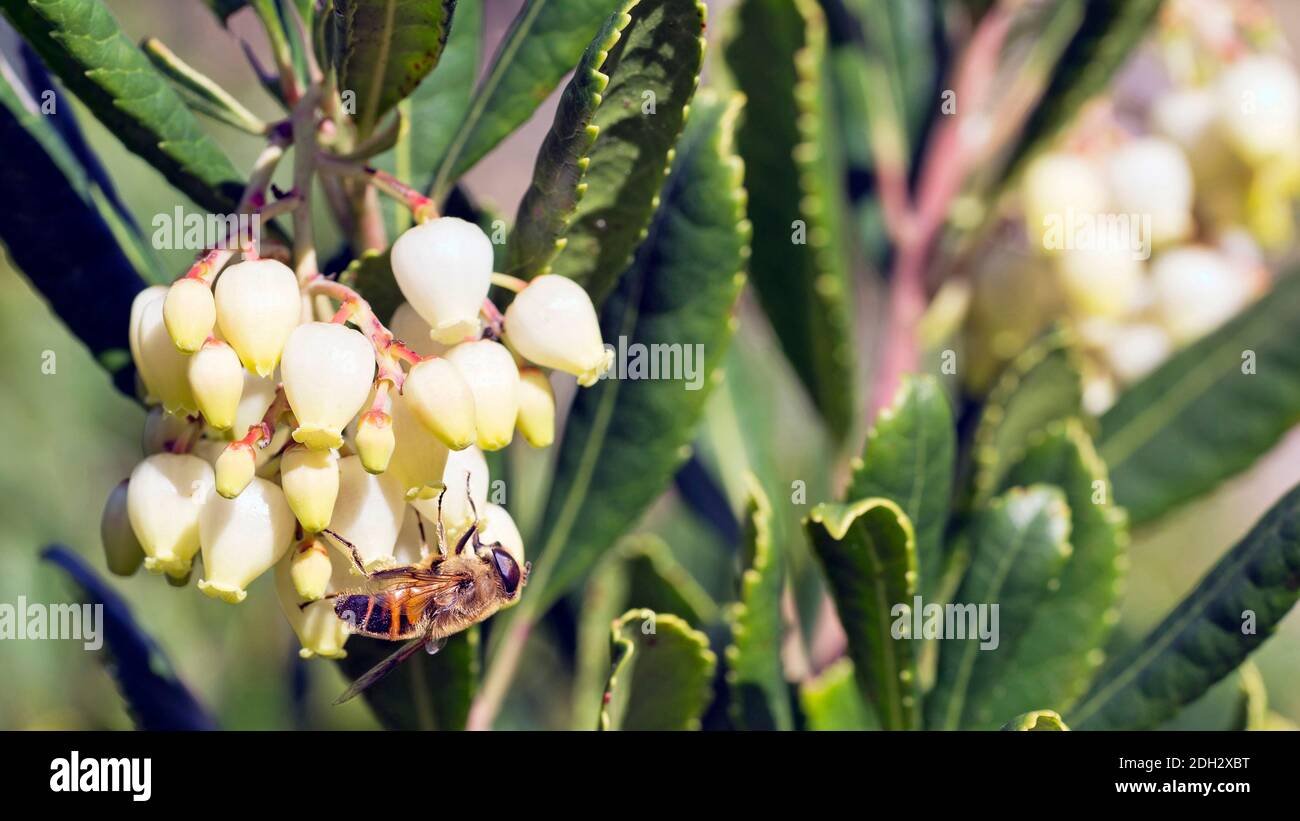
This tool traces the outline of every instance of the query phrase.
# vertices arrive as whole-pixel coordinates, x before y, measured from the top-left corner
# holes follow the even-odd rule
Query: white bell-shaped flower
[[[409,565],[418,564],[428,557],[429,553],[437,549],[435,532],[431,524],[422,521],[422,517],[412,506],[408,505],[394,551],[394,560],[399,565]],[[421,528],[423,523],[423,533]]]
[[[452,344],[477,335],[481,328],[479,311],[489,291],[494,263],[493,246],[482,230],[472,223],[453,217],[443,217],[410,228],[395,241],[391,253],[391,265],[397,282],[406,299],[429,325],[431,338],[439,343]]]
[[[1142,225],[1135,224],[1117,236],[1104,236],[1115,232],[1105,232],[1096,239],[1097,243],[1127,251],[1136,258],[1143,258],[1150,253],[1149,243],[1160,246],[1183,239],[1191,232],[1194,185],[1192,170],[1182,150],[1173,141],[1158,137],[1144,137],[1131,140],[1114,150],[1106,159],[1106,174],[1112,210],[1132,220],[1149,218],[1149,236],[1140,236]]]
[[[1020,195],[1030,244],[1048,253],[1059,253],[1069,245],[1073,222],[1079,218],[1093,219],[1108,210],[1109,196],[1102,173],[1090,160],[1076,154],[1057,151],[1042,153],[1027,166],[1021,180]]]
[[[525,563],[525,554],[523,540],[517,526],[512,517],[505,508],[494,504],[487,504],[482,511],[484,525],[480,533],[480,541],[488,545],[498,543],[509,552],[522,569]]]
[[[490,479],[487,462],[482,452],[475,446],[464,450],[450,452],[442,476],[446,491],[442,498],[442,519],[449,544],[453,545],[475,520],[473,510],[477,508],[479,515],[483,515],[487,502]],[[412,504],[427,522],[437,524],[439,515],[438,496],[416,499]],[[467,474],[469,478],[467,492]]]
[[[216,317],[215,301],[208,283],[196,278],[184,277],[171,284],[164,301],[163,314],[166,327],[176,347],[183,352],[195,354],[214,331]]]
[[[208,595],[233,604],[244,601],[247,585],[269,569],[287,553],[294,533],[294,516],[279,486],[265,479],[254,478],[249,486],[233,500],[215,496],[205,504],[199,518],[199,531],[205,577],[198,582],[198,589]]]
[[[110,494],[101,517],[100,533],[107,566],[110,572],[120,576],[131,576],[138,570],[144,559],[144,553],[131,525],[128,510],[128,494],[129,482],[125,480],[118,484]]]
[[[555,430],[555,398],[548,376],[538,368],[520,368],[519,407],[516,426],[530,445],[537,448],[547,447],[553,443]]]
[[[1160,254],[1150,268],[1155,294],[1155,309],[1164,327],[1176,343],[1185,344],[1213,330],[1238,312],[1250,298],[1249,284],[1221,253],[1211,248],[1200,246],[1184,246]]]
[[[394,564],[393,553],[405,510],[405,495],[401,486],[388,472],[378,475],[367,473],[357,455],[339,459],[340,487],[329,529],[355,545],[367,571],[385,568]],[[348,549],[331,539],[331,544],[347,557]]]
[[[1271,55],[1252,55],[1239,60],[1226,68],[1219,77],[1215,91],[1218,126],[1243,159],[1258,167],[1292,149],[1300,138],[1300,81],[1295,68],[1283,58]]]
[[[143,456],[166,451],[170,452],[176,442],[188,434],[191,424],[185,417],[169,413],[160,407],[153,407],[146,417],[141,442]]]
[[[141,383],[144,387],[144,396],[142,397],[146,404],[156,404],[160,399],[149,384],[145,376],[141,348],[140,350],[141,328],[143,323],[144,307],[160,295],[165,298],[167,291],[167,286],[155,285],[141,290],[134,298],[130,309],[128,342],[131,355]]]
[[[339,457],[336,450],[315,450],[302,446],[292,446],[284,452],[280,465],[281,484],[288,503],[306,533],[314,533],[325,529],[331,520],[340,488]]]
[[[244,376],[247,372],[233,348],[224,342],[214,340],[189,358],[188,377],[191,390],[199,409],[207,423],[217,430],[230,430],[235,422],[245,381]]]
[[[314,601],[302,608],[302,598],[294,584],[292,559],[290,555],[276,564],[275,571],[276,592],[281,609],[302,645],[298,655],[305,660],[316,657],[329,658],[341,658],[346,655],[344,645],[349,635],[346,624],[335,615],[333,598]],[[360,578],[350,574],[343,558],[335,551],[330,551],[333,572],[328,593],[359,586]]]
[[[188,454],[159,453],[145,458],[133,470],[129,480],[127,504],[129,520],[146,557],[144,564],[148,571],[182,578],[188,573],[193,557],[199,550],[199,516],[203,506],[212,498],[215,479],[213,468],[201,458]]]
[[[181,353],[172,341],[163,321],[163,303],[166,293],[165,289],[154,293],[141,304],[137,332],[137,368],[149,394],[156,397],[167,411],[178,414],[195,413],[198,408],[188,380],[189,355]]]
[[[243,387],[231,430],[235,438],[244,436],[251,426],[260,423],[274,400],[279,382],[278,373],[265,377],[258,376],[245,368],[243,376]]]
[[[294,440],[316,449],[337,448],[343,444],[342,431],[365,403],[375,372],[374,349],[364,335],[339,323],[314,322],[297,326],[285,343],[281,369],[282,383],[289,403],[299,423],[293,435]]]
[[[423,357],[442,356],[451,346],[434,341],[430,336],[431,328],[409,302],[402,302],[394,312],[388,327],[395,337],[406,346]]]
[[[612,363],[613,353],[604,346],[594,306],[586,290],[569,278],[557,275],[543,275],[534,279],[515,297],[505,313],[505,335],[511,347],[523,357],[538,365],[574,374],[582,386],[591,386],[606,372]]]
[[[456,367],[469,385],[474,398],[476,440],[479,448],[491,451],[506,447],[512,439],[519,406],[519,373],[513,357],[505,347],[491,340],[476,340],[457,345],[447,353],[446,359]]]
[[[215,288],[215,300],[218,325],[224,339],[232,345],[247,368],[260,376],[269,376],[275,369],[287,340],[301,319],[302,302],[294,271],[272,258],[240,262],[225,269],[218,278]]]
[[[395,445],[387,473],[400,485],[406,497],[410,498],[435,492],[441,485],[445,465],[448,458],[448,448],[420,422],[410,405],[410,400],[403,396],[393,396],[391,414]]]
[[[476,436],[476,409],[474,395],[467,381],[456,366],[444,358],[425,359],[414,365],[406,377],[402,391],[409,408],[429,431],[437,436],[449,449],[460,450],[474,444]]]

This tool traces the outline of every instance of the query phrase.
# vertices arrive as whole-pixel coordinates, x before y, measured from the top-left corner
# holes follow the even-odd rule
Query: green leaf
[[[847,4],[858,16],[867,45],[868,58],[879,65],[882,81],[889,94],[893,116],[899,120],[908,154],[914,153],[912,143],[919,137],[928,114],[937,107],[933,92],[935,53],[932,39],[933,17],[943,12],[941,4],[932,0],[846,0]]]
[[[854,665],[848,658],[841,658],[822,671],[817,678],[805,682],[801,685],[799,693],[800,705],[809,731],[880,730],[881,726],[871,706],[863,698],[855,680]]]
[[[974,438],[974,489],[976,505],[986,501],[1001,484],[1005,472],[1020,459],[1030,436],[1045,429],[1051,423],[1079,415],[1082,398],[1082,383],[1079,364],[1071,336],[1062,329],[1053,329],[1021,353],[1007,366],[992,389],[984,407]]]
[[[717,662],[704,634],[692,629],[676,615],[658,613],[648,609],[634,609],[625,613],[612,624],[611,668],[600,718],[600,730],[699,730],[700,717],[712,698],[711,684]]]
[[[1026,456],[1009,473],[1002,488],[1044,483],[1061,489],[1070,511],[1071,554],[1061,574],[1059,589],[1034,610],[1030,624],[1016,644],[1010,666],[1017,674],[1000,681],[990,681],[988,691],[970,692],[970,726],[992,728],[1005,717],[1047,704],[1064,712],[1081,696],[1104,659],[1103,649],[1119,614],[1120,595],[1127,559],[1128,540],[1124,514],[1109,495],[1106,471],[1080,422],[1072,420],[1054,425],[1030,443]]]
[[[619,551],[620,558],[626,563],[628,590],[625,606],[629,605],[665,612],[679,613],[686,622],[698,626],[704,626],[717,620],[719,607],[713,599],[675,558],[667,542],[655,534],[646,533],[630,537]]]
[[[633,266],[601,311],[602,337],[613,345],[680,345],[697,358],[697,386],[676,378],[620,379],[617,373],[578,393],[568,417],[543,524],[544,542],[534,577],[536,586],[524,600],[523,606],[543,607],[574,585],[659,494],[684,459],[712,383],[712,373],[723,356],[732,332],[731,312],[743,281],[742,270],[748,246],[740,163],[731,150],[731,135],[739,101],[698,101],[653,226]]]
[[[168,82],[121,30],[101,0],[2,0],[0,6],[8,18],[64,83],[126,147],[153,165],[175,186],[202,207],[217,213],[233,213],[243,186],[235,167],[212,139],[203,132],[195,118]]]
[[[362,694],[381,723],[388,729],[423,730],[462,730],[465,726],[471,701],[477,688],[479,674],[478,667],[479,627],[473,626],[447,639],[444,647],[433,655],[419,651]],[[400,645],[396,643],[352,635],[346,647],[347,655],[337,662],[348,677],[356,679],[391,654]]]
[[[1020,673],[1013,665],[1014,653],[1037,609],[1054,595],[1070,552],[1070,510],[1060,490],[1039,484],[1028,488],[1013,488],[977,513],[972,528],[972,562],[952,604],[945,608],[937,625],[944,639],[936,683],[927,702],[927,727],[934,729],[956,729],[970,726],[977,695],[989,692],[997,683]],[[932,613],[923,611],[923,624],[931,623]]]
[[[896,608],[910,608],[916,591],[917,574],[914,536],[911,523],[898,505],[888,499],[870,498],[847,504],[818,504],[805,524],[814,548],[822,564],[841,624],[847,634],[849,655],[853,660],[860,687],[870,696],[885,729],[916,729],[920,723],[921,697],[917,677],[916,650],[913,643],[892,636],[891,624],[898,624]]]
[[[338,0],[334,9],[341,22],[339,47],[341,52],[338,79],[339,90],[356,94],[355,119],[359,136],[363,138],[371,133],[384,114],[408,96],[437,65],[447,40],[456,0]]]
[[[339,276],[339,281],[355,290],[369,302],[376,316],[385,321],[392,316],[404,299],[391,268],[390,249],[381,252],[370,250],[353,260]]]
[[[112,376],[118,389],[129,396],[135,395],[135,375],[128,349],[128,317],[133,299],[146,285],[138,272],[147,270],[148,251],[130,224],[124,226],[115,206],[118,202],[107,177],[83,166],[54,117],[41,113],[32,89],[18,80],[13,68],[0,62],[0,145],[4,145],[6,164],[0,179],[0,198],[11,203],[28,203],[38,191],[40,208],[13,207],[0,222],[0,235],[10,260]],[[79,139],[74,122],[65,126]],[[49,79],[42,71],[32,82]],[[115,222],[122,230],[115,235]]]
[[[673,157],[672,150],[681,133],[691,99],[697,86],[704,53],[705,5],[697,0],[640,0],[628,10],[632,19],[611,50],[602,70],[611,78],[591,123],[599,130],[591,147],[584,183],[587,189],[577,203],[561,248],[552,265],[552,273],[569,276],[585,286],[598,306],[603,301],[631,260],[634,250],[645,237]]]
[[[600,129],[593,121],[609,82],[609,75],[602,72],[610,52],[631,19],[630,15],[620,11],[609,17],[587,49],[560,99],[552,126],[542,143],[534,167],[532,181],[519,206],[514,227],[508,239],[506,273],[527,279],[550,272],[552,260],[564,245],[563,236],[588,185],[583,180],[590,161],[590,151]]]
[[[571,727],[576,730],[590,730],[598,726],[601,709],[601,699],[610,672],[610,632],[613,621],[627,609],[628,593],[628,567],[622,557],[611,553],[598,563],[583,591],[577,634],[577,655],[571,701],[573,714]]]
[[[52,545],[41,551],[41,558],[57,566],[66,573],[79,589],[78,601],[84,605],[102,608],[96,629],[104,644],[104,652],[97,653],[114,679],[137,728],[148,731],[203,731],[216,729],[215,721],[178,676],[163,649],[138,623],[125,600],[80,557],[62,545]]]
[[[446,43],[437,66],[398,107],[407,123],[395,149],[376,158],[374,164],[421,190],[426,190],[432,185],[433,177],[470,105],[481,55],[484,23],[483,4],[476,2],[464,2],[457,6]],[[412,224],[409,209],[385,196],[382,203],[390,235],[394,238]]]
[[[1128,509],[1134,524],[1143,524],[1216,487],[1220,482],[1250,466],[1300,420],[1300,348],[1294,344],[1294,331],[1300,319],[1300,275],[1280,277],[1272,292],[1214,332],[1173,356],[1145,379],[1128,389],[1102,418],[1098,449],[1112,472],[1116,499]]]
[[[756,477],[750,474],[746,476],[750,487],[742,540],[743,564],[740,598],[728,613],[733,639],[726,652],[733,721],[741,729],[791,729],[793,725],[788,690],[781,658],[781,647],[785,632],[781,612],[785,558],[781,543],[771,538],[771,506]]]
[[[737,9],[735,36],[726,47],[726,60],[748,104],[736,142],[749,170],[747,182],[754,225],[754,252],[750,268],[754,287],[787,356],[834,435],[843,439],[857,415],[853,373],[852,280],[844,249],[838,148],[826,123],[829,78],[821,70],[827,56],[824,16],[813,0],[744,0]]]
[[[626,7],[630,0],[527,0],[499,47],[491,67],[477,89],[472,104],[457,123],[455,134],[440,165],[433,188],[433,197],[440,200],[455,182],[503,139],[526,121],[578,62],[584,50],[610,14]]]
[[[1142,642],[1107,666],[1084,698],[1069,712],[1069,722],[1078,729],[1140,729],[1154,727],[1200,695],[1242,663],[1265,640],[1300,597],[1300,487],[1293,488],[1258,521],[1248,534],[1208,572],[1194,590]]]
[[[949,510],[955,466],[956,437],[953,418],[942,388],[933,377],[906,378],[896,395],[893,405],[881,412],[868,436],[861,459],[855,463],[847,498],[856,499],[876,497],[888,498],[902,509],[915,528],[919,592],[927,599],[936,598],[942,578],[944,563],[943,533]]]
[[[1038,710],[1019,715],[1000,727],[1004,731],[1065,731],[1069,730],[1059,714],[1051,710]]]
[[[1059,60],[1048,84],[1031,114],[1010,156],[1007,176],[1015,175],[1024,162],[1068,125],[1085,103],[1105,90],[1111,79],[1139,43],[1155,19],[1163,0],[1068,0],[1061,4],[1073,14],[1082,13],[1083,19]]]

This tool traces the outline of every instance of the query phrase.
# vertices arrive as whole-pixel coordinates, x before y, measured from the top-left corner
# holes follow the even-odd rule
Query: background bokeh
[[[102,570],[98,525],[102,501],[139,458],[143,409],[113,389],[103,371],[0,253],[0,603],[67,601],[70,588],[59,570],[36,559],[42,545],[61,541]],[[295,639],[278,611],[269,576],[257,582],[243,606],[234,607],[139,576],[111,581],[131,604],[138,620],[162,644],[180,674],[226,729],[377,727],[361,699],[335,709],[328,704],[346,682],[333,663],[299,661]],[[1252,470],[1135,538],[1120,638],[1138,636],[1162,617],[1251,523],[1300,477],[1300,434],[1294,432]],[[0,728],[128,728],[132,726],[107,671],[76,642],[2,641],[0,669],[6,671],[6,696],[0,699]],[[244,100],[260,116],[275,114],[240,53],[237,41],[198,3],[179,0],[110,0],[109,4],[130,37],[157,36]],[[469,176],[470,191],[510,214],[526,186],[538,143],[553,113],[553,100]],[[93,117],[79,117],[123,197],[142,223],[181,204],[193,209],[147,164],[127,152]],[[642,527],[662,532],[687,567],[705,583],[728,572],[729,557],[715,548],[713,533],[670,493],[647,517]],[[520,682],[522,692],[500,725],[567,726],[567,718],[551,711],[564,674],[549,643],[533,642]],[[1264,675],[1273,709],[1300,722],[1300,611],[1254,659]],[[789,388],[786,397],[769,399],[780,411],[787,452],[814,441],[783,359],[772,355],[770,379]],[[1226,724],[1237,684],[1232,676],[1180,718],[1177,726],[1214,727]],[[259,147],[256,139],[203,120],[240,166],[247,167]],[[488,0],[488,54],[519,6],[517,0]],[[759,358],[771,349],[759,317],[747,311],[739,345]],[[253,21],[244,12],[232,19],[232,29],[262,48]],[[1300,19],[1300,3],[1273,4],[1292,35]],[[169,270],[180,272],[191,262],[189,251],[162,252]],[[42,357],[48,350],[56,354],[56,373],[42,373]],[[711,18],[718,21],[727,3],[710,2]],[[828,478],[809,476],[810,496]]]

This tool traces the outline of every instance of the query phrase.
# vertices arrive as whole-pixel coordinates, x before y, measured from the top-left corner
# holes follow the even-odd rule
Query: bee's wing
[[[425,638],[421,636],[409,641],[354,681],[333,703],[337,705],[347,701],[358,695],[383,678],[420,649],[425,642]]]

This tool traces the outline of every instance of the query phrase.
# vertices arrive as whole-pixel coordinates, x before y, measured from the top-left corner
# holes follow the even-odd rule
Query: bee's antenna
[[[445,529],[443,518],[443,500],[448,488],[444,482],[443,487],[438,496],[437,511],[436,532],[439,552],[445,557],[448,553]]]
[[[474,519],[475,524],[479,522],[479,517],[470,486],[471,475],[470,471],[466,471],[466,491],[467,497]]]

